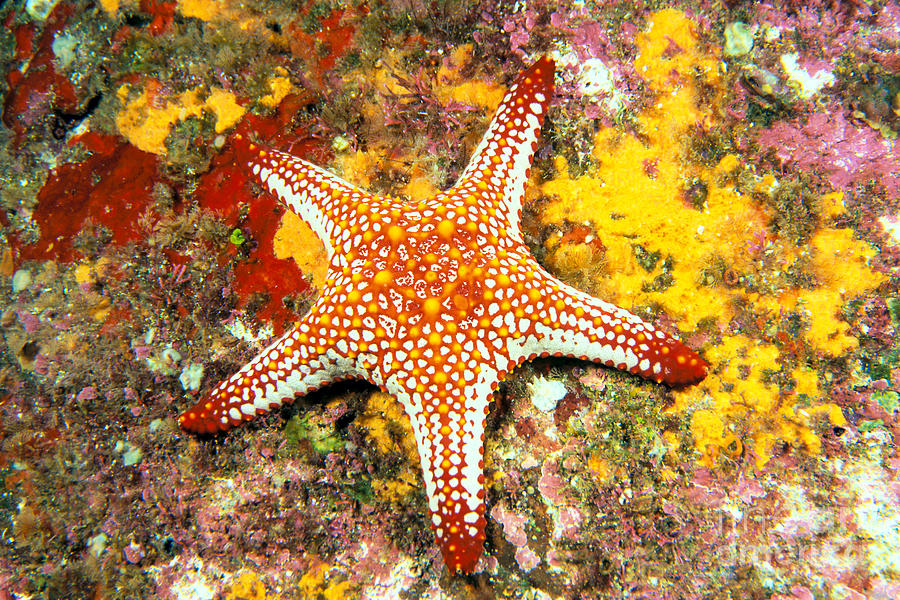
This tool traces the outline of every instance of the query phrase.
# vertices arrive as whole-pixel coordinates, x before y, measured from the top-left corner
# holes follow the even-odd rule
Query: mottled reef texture
[[[2,5],[0,162],[0,598],[619,598],[888,599],[900,597],[900,351],[896,345],[900,323],[900,7],[897,2],[482,2],[369,1],[288,3],[227,0],[30,0]],[[236,133],[303,156],[376,193],[421,198],[455,181],[512,77],[544,53],[557,60],[557,92],[543,130],[522,219],[527,243],[540,262],[563,280],[673,331],[711,362],[710,376],[698,386],[677,391],[588,363],[550,358],[527,363],[506,380],[493,401],[487,436],[487,543],[480,574],[449,577],[432,537],[413,438],[400,406],[390,397],[360,383],[335,385],[219,438],[199,439],[180,432],[174,417],[306,311],[323,280],[323,255],[311,232],[247,180],[233,160]]]

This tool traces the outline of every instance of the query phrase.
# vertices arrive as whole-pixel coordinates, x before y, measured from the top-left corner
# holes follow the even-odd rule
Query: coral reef
[[[900,8],[896,2],[668,3],[539,1],[526,3],[382,1],[271,3],[198,0],[26,0],[3,4],[0,152],[0,479],[0,597],[7,598],[772,598],[895,598],[900,596],[900,357],[896,332],[900,322],[900,148]],[[545,53],[558,61],[557,93],[544,126],[523,217],[526,241],[541,264],[576,287],[629,309],[678,335],[711,362],[710,376],[698,387],[674,390],[578,360],[540,359],[508,376],[493,401],[486,438],[487,542],[480,574],[449,576],[434,545],[411,428],[393,398],[353,381],[323,389],[269,416],[218,438],[194,438],[180,433],[174,417],[304,313],[323,282],[322,253],[312,233],[251,183],[234,162],[236,134],[300,155],[378,194],[422,198],[456,181],[512,76]]]

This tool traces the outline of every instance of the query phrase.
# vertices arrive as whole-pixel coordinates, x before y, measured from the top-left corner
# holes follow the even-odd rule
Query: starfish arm
[[[524,191],[541,127],[553,92],[555,66],[551,59],[543,56],[517,78],[504,97],[468,165],[451,192],[477,196],[480,205],[492,208],[505,220],[509,235],[517,239],[521,237],[519,227]]]
[[[365,208],[379,204],[377,197],[364,191],[319,167],[283,152],[263,148],[249,143],[243,156],[247,168],[262,185],[309,225],[324,244],[330,258],[338,248],[345,250],[350,242],[350,230],[362,231],[369,228],[368,217]],[[356,246],[361,240],[354,240]]]
[[[328,383],[361,375],[354,360],[338,347],[333,346],[325,331],[318,331],[312,324],[321,316],[315,305],[304,319],[229,378],[222,382],[196,404],[179,416],[179,425],[186,431],[198,433],[213,433],[230,429],[256,417],[278,408],[298,394],[306,394]]]
[[[431,515],[432,527],[445,562],[451,572],[472,572],[482,554],[485,537],[484,448],[484,433],[489,401],[500,375],[483,360],[460,365],[457,373],[448,375],[446,371],[436,370],[428,384],[421,385],[421,379],[395,374],[388,377],[385,388],[401,401],[410,420],[417,445]]]
[[[509,356],[516,364],[534,357],[547,355],[566,356],[602,363],[660,383],[676,386],[694,384],[706,376],[708,365],[697,353],[678,340],[657,329],[630,312],[582,292],[557,280],[540,268],[535,267],[536,282],[545,292],[535,303],[533,310],[534,319],[522,327],[524,334],[508,341]]]

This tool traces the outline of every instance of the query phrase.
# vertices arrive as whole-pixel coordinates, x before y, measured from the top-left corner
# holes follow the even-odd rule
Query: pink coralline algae
[[[87,400],[91,400],[96,398],[96,391],[94,387],[90,386],[84,388],[80,391],[76,397],[76,400],[81,401]]]
[[[574,539],[582,523],[584,518],[581,512],[576,508],[572,506],[564,507],[559,510],[559,517],[555,524],[553,535],[553,540],[568,539]]]
[[[526,546],[522,548],[518,548],[515,554],[517,563],[522,570],[527,572],[533,569],[539,565],[541,561],[540,557],[532,550]]]
[[[812,2],[798,3],[759,3],[755,8],[757,22],[769,22],[784,31],[790,31],[803,45],[813,49],[828,60],[836,59],[848,48],[868,49],[871,42],[877,43],[877,38],[867,32],[862,26],[863,18],[871,16],[871,10],[863,2],[843,3],[831,2],[827,0],[817,0]],[[880,33],[880,28],[876,25],[874,33]]]
[[[40,327],[40,322],[37,316],[23,310],[19,310],[17,313],[19,319],[26,333],[35,333]]]
[[[495,505],[491,512],[491,516],[494,520],[502,525],[505,539],[514,546],[521,548],[526,546],[527,542],[527,535],[525,531],[525,525],[527,518],[512,511],[506,507],[505,503],[502,502]]]
[[[876,179],[891,195],[900,192],[900,175],[896,170],[898,158],[895,141],[888,141],[877,132],[869,128],[860,128],[847,120],[842,112],[835,111],[827,113],[813,113],[804,124],[798,120],[790,123],[779,122],[761,133],[758,139],[762,147],[774,150],[776,156],[783,165],[821,174],[836,191],[845,191],[870,179]]]
[[[565,479],[558,475],[558,465],[554,462],[549,460],[542,464],[541,473],[541,477],[538,483],[538,490],[550,504],[558,506],[562,505],[566,503],[565,494],[567,487]]]
[[[137,564],[144,556],[144,552],[140,545],[133,542],[128,546],[123,549],[124,556],[126,561],[132,564]]]

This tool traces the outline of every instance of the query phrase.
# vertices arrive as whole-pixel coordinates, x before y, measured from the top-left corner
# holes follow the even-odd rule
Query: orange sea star
[[[571,356],[599,362],[668,384],[694,384],[706,375],[707,364],[694,351],[623,309],[576,290],[547,273],[527,251],[519,227],[525,184],[553,86],[554,63],[545,57],[521,74],[506,94],[466,170],[452,188],[420,203],[384,198],[363,191],[317,167],[287,154],[250,145],[249,167],[259,181],[313,227],[330,254],[330,269],[321,295],[300,323],[180,417],[181,427],[191,432],[213,432],[228,429],[282,405],[287,400],[339,379],[362,378],[379,386],[402,402],[416,438],[436,538],[450,571],[472,572],[483,550],[485,515],[483,480],[484,430],[489,401],[500,380],[518,364],[541,355]]]

